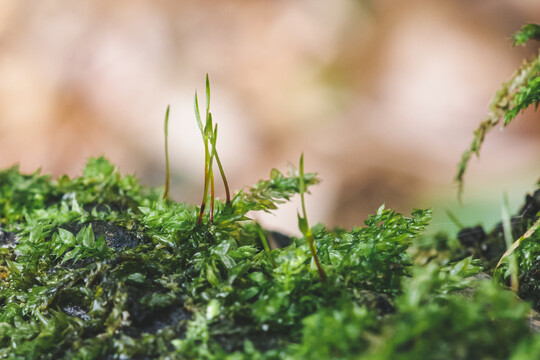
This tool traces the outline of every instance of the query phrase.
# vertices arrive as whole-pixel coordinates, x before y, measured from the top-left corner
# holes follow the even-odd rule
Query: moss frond
[[[478,157],[486,135],[490,131],[496,126],[502,122],[504,127],[509,125],[519,113],[533,104],[537,107],[540,101],[540,50],[537,55],[528,61],[525,61],[509,80],[502,85],[493,98],[490,105],[487,119],[482,122],[474,132],[473,140],[467,150],[463,153],[462,158],[458,165],[458,169],[455,180],[458,185],[458,196],[461,196],[463,190],[464,176],[469,162],[473,154]]]

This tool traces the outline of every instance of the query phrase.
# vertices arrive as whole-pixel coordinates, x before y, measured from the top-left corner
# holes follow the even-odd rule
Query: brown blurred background
[[[490,98],[524,58],[535,53],[537,44],[512,49],[509,36],[527,22],[540,22],[539,0],[383,0],[217,1],[127,0],[27,1],[0,1],[0,168],[18,163],[26,173],[41,168],[44,173],[78,175],[89,156],[107,155],[125,173],[136,173],[146,185],[161,186],[164,177],[163,118],[167,104],[171,105],[170,143],[173,172],[172,195],[178,201],[198,202],[202,192],[203,146],[193,115],[193,95],[196,88],[204,95],[204,77],[209,72],[212,91],[211,110],[219,127],[218,147],[233,190],[267,177],[272,167],[286,170],[288,162],[296,164],[302,151],[305,155],[306,171],[317,171],[322,181],[307,199],[310,222],[322,221],[329,225],[349,227],[360,223],[382,203],[408,214],[413,207],[434,207],[434,229],[445,228],[450,223],[443,211],[451,208],[466,224],[499,215],[502,194],[507,192],[515,209],[527,190],[532,190],[539,173],[540,126],[539,113],[527,112],[508,128],[489,135],[479,161],[473,159],[467,176],[463,207],[458,206],[453,178],[458,160],[472,138],[472,131],[486,115]],[[293,202],[275,215],[260,218],[266,226],[295,233],[297,204]]]

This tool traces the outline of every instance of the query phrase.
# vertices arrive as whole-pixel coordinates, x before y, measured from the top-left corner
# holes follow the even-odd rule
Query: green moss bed
[[[497,228],[491,233],[466,228],[460,235],[460,242],[441,235],[428,238],[420,236],[431,216],[428,210],[415,210],[409,218],[382,207],[361,226],[348,231],[316,225],[310,229],[327,279],[320,278],[305,237],[286,237],[287,246],[270,250],[263,245],[272,235],[246,216],[249,211],[269,211],[299,192],[300,178],[294,171],[286,176],[274,169],[269,179],[234,194],[229,205],[216,199],[212,223],[207,211],[199,224],[199,207],[162,199],[162,191],[143,188],[134,176],[123,176],[103,157],[90,159],[81,177],[71,179],[65,176],[55,180],[37,173],[21,174],[16,167],[0,171],[0,357],[12,359],[414,359],[540,359],[540,338],[531,327],[530,306],[498,283],[479,276],[492,252],[499,258],[505,249],[497,243]],[[521,279],[528,279],[529,299],[536,307],[539,301],[540,246],[533,245],[540,237],[535,234],[519,251],[528,267]],[[540,208],[538,194],[528,197],[525,216],[518,216],[522,228],[533,222]],[[304,175],[307,185],[317,182],[313,174]]]

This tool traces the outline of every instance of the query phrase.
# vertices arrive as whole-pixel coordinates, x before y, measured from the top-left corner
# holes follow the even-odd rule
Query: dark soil
[[[507,248],[506,242],[504,236],[502,223],[498,223],[492,230],[486,233],[482,226],[471,227],[462,229],[457,236],[461,244],[466,248],[468,252],[467,256],[472,255],[477,258],[482,260],[486,267],[493,269]],[[523,205],[517,214],[511,218],[512,234],[515,241],[526,232],[529,227],[538,217],[536,216],[540,210],[540,188],[531,195],[527,194]]]

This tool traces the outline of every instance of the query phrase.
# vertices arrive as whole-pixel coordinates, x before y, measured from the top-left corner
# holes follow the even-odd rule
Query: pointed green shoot
[[[204,144],[205,148],[205,159],[204,178],[204,182],[203,197],[202,199],[200,212],[198,220],[198,224],[201,224],[205,209],[207,198],[209,181],[210,169],[209,164],[210,158],[208,148],[208,140],[207,136],[203,135]]]
[[[219,157],[217,152],[216,150],[215,157],[216,161],[222,178],[226,193],[226,203],[228,206],[231,202],[231,197],[228,183]]]
[[[170,105],[168,105],[167,108],[165,116],[164,133],[165,131],[165,153],[166,171],[165,188],[163,198],[163,200],[167,200],[169,192],[170,186],[170,166],[169,162],[168,141],[168,125],[169,117]]]
[[[223,168],[222,164],[219,157],[215,143],[217,140],[217,125],[216,123],[214,130],[214,135],[215,140],[213,144],[213,152],[214,158],[216,161],[225,188],[226,194],[226,205],[230,204],[231,200],[230,192],[229,187]]]
[[[300,158],[299,171],[299,190],[301,197],[301,202],[303,217],[298,214],[298,222],[299,228],[308,241],[309,246],[320,277],[322,282],[325,283],[326,281],[326,275],[321,265],[315,248],[314,239],[308,224],[307,215],[305,204],[305,196],[306,188],[304,172],[303,153],[302,153]]]
[[[202,224],[202,219],[205,211],[207,199],[209,183],[209,168],[210,158],[209,149],[208,122],[211,117],[209,117],[207,112],[205,128],[203,128],[200,114],[197,93],[196,91],[194,104],[197,123],[203,140],[205,151],[204,179],[204,183],[203,196],[201,203],[201,207],[198,219],[198,224]],[[208,110],[208,104],[207,107]]]
[[[461,230],[465,228],[465,227],[460,221],[454,213],[447,209],[445,209],[445,212],[448,217],[452,222],[455,225]]]
[[[201,118],[199,108],[197,92],[195,92],[194,103],[194,109],[197,123],[201,133],[204,137],[204,133]]]
[[[199,215],[198,224],[202,223],[202,219],[208,202],[211,201],[210,222],[213,221],[215,194],[215,185],[213,173],[213,163],[215,158],[225,187],[227,200],[226,204],[230,204],[230,192],[228,184],[220,159],[218,155],[216,146],[217,136],[217,123],[214,127],[211,111],[210,113],[210,87],[208,73],[206,79],[206,111],[205,124],[203,128],[197,93],[196,91],[194,105],[197,123],[202,136],[205,149],[205,170],[203,198]],[[208,198],[208,192],[210,189],[210,200]]]
[[[511,219],[509,207],[508,198],[505,194],[501,211],[502,215],[502,221],[504,238],[505,240],[507,249],[511,248],[514,241],[512,233]],[[518,266],[516,257],[516,253],[512,253],[509,258],[510,278],[510,286],[513,291],[517,293],[519,284],[518,281]]]
[[[200,212],[198,220],[198,224],[201,224],[204,213],[207,200],[208,190],[209,185],[210,167],[210,163],[211,165],[210,159],[208,139],[208,135],[206,129],[202,133],[205,150],[205,154],[204,177],[204,184],[203,195]]]
[[[211,140],[212,150],[209,163],[210,183],[211,188],[210,193],[211,194],[210,199],[210,222],[213,222],[214,209],[215,197],[215,185],[213,171],[213,160],[215,156],[216,152],[217,130],[217,124],[216,124],[213,132],[209,135],[211,135],[210,142]]]
[[[209,114],[210,102],[210,88],[209,77],[207,73],[206,75],[206,112],[207,116]]]

